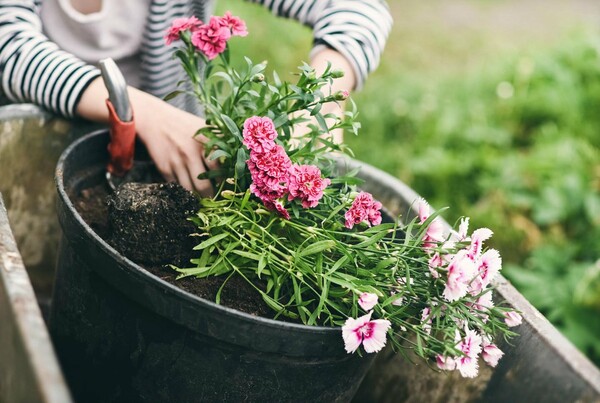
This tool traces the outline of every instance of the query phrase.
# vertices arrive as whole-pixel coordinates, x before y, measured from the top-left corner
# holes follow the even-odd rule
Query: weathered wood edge
[[[33,290],[10,228],[6,209],[0,193],[0,367],[0,401],[17,402],[72,403],[71,397],[63,377]]]

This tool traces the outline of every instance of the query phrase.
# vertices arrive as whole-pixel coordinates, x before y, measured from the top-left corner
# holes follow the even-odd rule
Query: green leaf
[[[186,91],[176,90],[175,90],[166,95],[163,99],[165,100],[163,101],[168,101],[173,99],[179,95],[185,92]]]
[[[303,257],[317,253],[323,252],[323,251],[331,249],[336,246],[336,242],[332,240],[323,240],[311,244],[307,247],[299,252],[298,255],[299,257]]]
[[[243,141],[243,138],[239,129],[233,120],[228,116],[224,114],[221,114],[221,118],[228,129],[229,131],[241,141]]]
[[[211,237],[205,241],[204,241],[198,245],[193,248],[195,250],[199,250],[207,248],[207,247],[212,245],[229,236],[230,236],[230,234],[226,232]]]

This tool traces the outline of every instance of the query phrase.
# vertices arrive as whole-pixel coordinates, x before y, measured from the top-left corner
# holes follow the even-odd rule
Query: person
[[[170,103],[162,100],[186,75],[172,55],[172,48],[165,45],[164,36],[174,18],[194,16],[206,21],[214,5],[212,0],[0,0],[0,92],[12,102],[27,102],[34,103],[65,117],[79,116],[94,121],[105,122],[109,119],[105,101],[108,96],[96,64],[103,58],[113,57],[126,77],[138,135],[147,148],[158,169],[167,181],[176,181],[186,188],[210,195],[210,182],[198,179],[197,175],[205,171],[210,162],[204,161],[202,144],[192,136],[205,122],[201,117],[186,111],[180,97]],[[320,73],[329,63],[345,72],[344,77],[334,81],[332,91],[359,89],[369,73],[376,68],[392,25],[392,19],[386,1],[380,0],[248,0],[270,9],[274,14],[296,20],[313,28],[314,45],[310,55],[311,65]],[[322,112],[342,113],[335,104]]]

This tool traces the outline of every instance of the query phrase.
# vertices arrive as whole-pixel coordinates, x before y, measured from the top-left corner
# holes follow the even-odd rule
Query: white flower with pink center
[[[505,317],[505,323],[510,327],[514,327],[520,325],[522,322],[522,316],[518,313],[514,311],[509,311],[504,313]]]
[[[423,238],[423,246],[426,248],[431,248],[436,246],[436,244],[443,242],[445,238],[443,225],[440,219],[437,217],[430,222],[425,234]],[[424,199],[420,199],[418,203],[419,213],[419,219],[421,224],[425,223],[431,214],[431,209],[428,203]]]
[[[482,358],[488,365],[492,367],[496,367],[500,359],[504,354],[497,346],[491,343],[489,337],[485,337],[481,339],[483,344]]]
[[[460,250],[454,257],[448,267],[448,276],[446,286],[443,293],[444,298],[450,302],[455,301],[465,296],[468,292],[469,284],[473,279],[478,271],[475,264],[468,256],[466,250]]]
[[[468,249],[468,255],[471,260],[475,261],[479,258],[482,248],[483,242],[490,238],[494,234],[491,230],[487,228],[481,228],[474,231],[471,237],[471,244]]]
[[[451,370],[455,370],[457,365],[457,359],[452,357],[443,356],[438,354],[436,357],[436,363],[438,367],[442,370],[451,371]]]
[[[476,263],[478,266],[478,275],[475,280],[471,284],[471,290],[474,294],[478,293],[488,286],[501,269],[502,264],[502,260],[498,251],[494,249],[489,249],[480,257]]]
[[[361,292],[359,299],[358,298],[358,303],[364,311],[369,311],[376,305],[378,301],[378,297],[376,294],[372,293],[363,292],[362,294]]]
[[[354,353],[362,343],[364,350],[368,353],[378,352],[386,345],[386,334],[391,325],[390,321],[383,319],[371,320],[371,311],[369,313],[356,319],[352,318],[348,318],[342,328],[342,334],[345,345],[345,350],[349,353]]]
[[[456,357],[456,366],[463,377],[473,378],[477,376],[478,372],[478,356],[482,350],[481,344],[482,340],[481,336],[472,330],[466,329],[465,332],[465,337],[461,340],[457,346],[458,349],[463,352],[463,356]]]
[[[427,307],[422,310],[421,315],[421,323],[423,327],[423,329],[427,334],[431,334],[432,327],[432,323],[431,308]]]

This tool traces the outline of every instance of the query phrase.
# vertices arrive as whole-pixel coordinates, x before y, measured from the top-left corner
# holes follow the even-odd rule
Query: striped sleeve
[[[37,13],[39,5],[34,1],[0,0],[0,87],[5,96],[13,102],[32,102],[64,116],[70,117],[74,116],[76,107],[81,95],[91,81],[100,74],[98,69],[85,63],[71,54],[61,50],[42,33],[41,21]]]
[[[279,16],[296,19],[302,23],[313,28],[314,42],[313,55],[325,47],[330,47],[344,55],[353,67],[357,78],[357,89],[361,88],[367,75],[377,67],[388,36],[392,26],[392,18],[386,2],[381,0],[249,0],[263,5]]]

